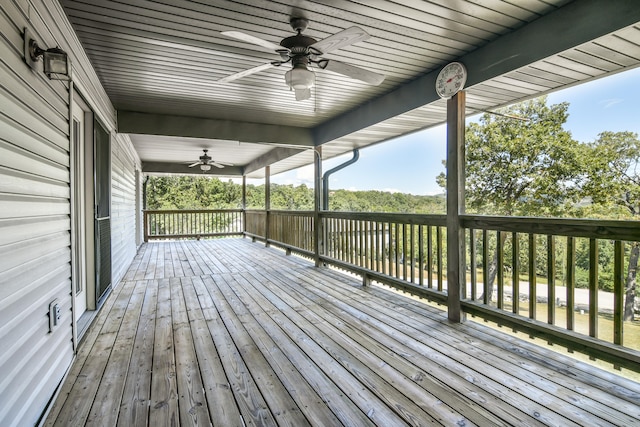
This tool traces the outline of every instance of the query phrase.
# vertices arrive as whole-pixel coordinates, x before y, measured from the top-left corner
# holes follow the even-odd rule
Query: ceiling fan
[[[377,86],[384,80],[386,76],[356,66],[330,59],[320,58],[325,54],[360,41],[367,40],[371,36],[365,31],[357,26],[353,26],[319,41],[301,34],[307,27],[309,22],[306,18],[298,17],[293,17],[289,20],[291,26],[298,34],[283,39],[279,45],[239,31],[225,31],[220,34],[239,40],[257,45],[274,51],[280,55],[281,60],[274,61],[230,75],[219,80],[219,82],[229,82],[264,70],[273,66],[279,66],[291,62],[292,68],[285,73],[285,81],[288,86],[295,91],[296,100],[303,100],[311,98],[311,89],[315,83],[315,75],[308,67],[312,64],[320,69],[334,72]]]
[[[212,160],[212,158],[207,154],[209,149],[203,149],[204,154],[200,156],[198,161],[193,163],[189,165],[189,168],[194,167],[199,165],[202,171],[207,171],[211,169],[211,166],[214,166],[218,168],[223,168],[226,166],[235,166],[231,163],[221,162]]]

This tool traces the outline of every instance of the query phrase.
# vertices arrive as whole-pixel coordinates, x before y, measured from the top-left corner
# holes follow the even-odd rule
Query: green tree
[[[484,113],[477,122],[467,125],[465,142],[466,156],[465,171],[466,175],[465,192],[467,212],[512,216],[557,216],[568,212],[580,197],[579,184],[581,179],[580,146],[563,127],[568,117],[568,103],[548,105],[546,97],[541,97],[504,108],[499,115]],[[494,255],[489,272],[489,294],[492,295],[496,274],[497,260]],[[437,177],[438,184],[446,190],[446,177],[444,172]],[[504,245],[509,233],[501,233],[499,244]]]
[[[224,182],[217,178],[213,177],[167,176],[149,176],[147,183],[147,209],[220,209],[239,208],[241,204],[241,186],[230,181]]]
[[[636,220],[640,220],[640,142],[636,133],[628,132],[602,132],[596,141],[587,145],[587,179],[583,187],[584,194],[592,199],[594,204],[604,207],[622,207],[629,217]],[[633,320],[635,300],[637,291],[637,270],[640,251],[640,242],[632,242],[630,251],[625,287],[625,297],[624,320]]]

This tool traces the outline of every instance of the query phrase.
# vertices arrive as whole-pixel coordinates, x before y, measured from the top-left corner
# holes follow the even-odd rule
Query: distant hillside
[[[222,181],[218,178],[183,176],[150,176],[147,183],[147,209],[214,209],[237,208],[241,206],[242,186],[231,181]],[[426,196],[378,191],[361,191],[335,190],[330,192],[329,200],[330,210],[339,211],[370,212],[389,212],[439,214],[445,214],[446,202],[442,195]],[[313,210],[313,189],[303,185],[298,186],[271,184],[271,208],[277,210]],[[247,209],[264,209],[265,191],[264,185],[247,185]]]
[[[384,212],[418,213],[429,214],[444,214],[446,210],[446,200],[441,196],[431,196],[415,195],[395,192],[395,193],[379,191],[359,191],[337,190],[331,192],[329,202],[330,210],[343,211]]]

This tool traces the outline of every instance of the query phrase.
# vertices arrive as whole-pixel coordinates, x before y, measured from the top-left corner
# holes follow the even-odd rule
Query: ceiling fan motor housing
[[[199,157],[199,158],[201,162],[206,164],[207,163],[211,160],[211,157],[207,155],[208,150],[203,148],[204,154]]]
[[[310,37],[305,36],[299,33],[298,35],[288,37],[284,39],[280,42],[280,45],[290,50],[292,55],[305,55],[308,51],[308,47],[316,43],[316,40]]]

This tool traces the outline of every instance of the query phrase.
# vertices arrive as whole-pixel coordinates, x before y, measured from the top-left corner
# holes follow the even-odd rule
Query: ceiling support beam
[[[163,173],[187,175],[218,176],[242,176],[243,174],[242,168],[237,166],[226,166],[222,169],[213,167],[208,172],[201,171],[199,167],[188,168],[188,164],[157,162],[142,162],[142,172],[147,173]]]
[[[305,151],[304,149],[281,147],[277,147],[259,157],[244,167],[243,171],[245,176],[246,175],[282,160]]]
[[[313,146],[312,132],[308,129],[297,127],[246,122],[228,120],[169,115],[154,114],[126,111],[118,111],[118,132],[130,134],[163,135],[170,136],[204,138],[255,143],[268,143],[289,144],[299,146]]]
[[[637,0],[582,0],[572,2],[490,43],[455,60],[464,63],[468,71],[467,87],[475,85],[600,37],[640,21],[640,10]],[[315,144],[320,145],[435,101],[439,98],[435,91],[435,80],[440,68],[421,76],[391,92],[317,126],[313,131]]]

